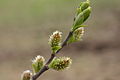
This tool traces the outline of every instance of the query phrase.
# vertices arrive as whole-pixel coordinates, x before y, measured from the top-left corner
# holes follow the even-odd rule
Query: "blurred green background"
[[[0,0],[0,76],[1,80],[20,80],[21,74],[24,70],[29,69],[31,69],[31,60],[37,55],[41,55],[45,57],[46,59],[49,58],[50,54],[50,50],[48,44],[49,35],[53,32],[53,31],[58,30],[62,31],[64,35],[64,39],[65,37],[69,31],[73,22],[75,11],[80,2],[85,0]],[[92,14],[88,21],[86,23],[89,27],[86,28],[84,37],[82,42],[80,42],[74,43],[66,47],[60,52],[59,56],[68,56],[72,58],[73,60],[73,64],[70,69],[64,71],[58,72],[51,70],[48,71],[39,78],[39,80],[120,80],[120,36],[119,38],[120,32],[120,0],[91,0],[92,8]]]

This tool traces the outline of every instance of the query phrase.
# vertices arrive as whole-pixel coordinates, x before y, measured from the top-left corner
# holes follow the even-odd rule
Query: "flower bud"
[[[72,60],[68,57],[59,57],[61,58],[56,58],[49,64],[49,68],[51,68],[58,71],[63,70],[69,67],[72,62]]]
[[[21,80],[30,80],[32,76],[32,74],[30,70],[27,70],[23,72],[21,76]]]
[[[41,70],[41,69],[44,65],[45,60],[44,57],[43,57],[39,55],[37,57],[36,56],[34,60],[32,60],[32,66],[34,73],[35,74]]]
[[[57,31],[53,32],[54,33],[50,36],[49,40],[49,43],[54,54],[58,49],[62,48],[61,47],[61,43],[62,37],[62,32]]]
[[[67,42],[67,44],[69,44],[75,42],[80,41],[84,33],[84,27],[79,27],[81,28],[76,29],[73,33],[72,35]]]
[[[81,40],[82,35],[83,37],[84,31],[84,27],[79,27],[81,28],[76,29],[73,34],[74,39],[76,40],[74,41],[77,41]]]

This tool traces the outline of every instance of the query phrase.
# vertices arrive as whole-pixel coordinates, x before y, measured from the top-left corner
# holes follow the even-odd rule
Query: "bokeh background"
[[[50,48],[48,44],[49,35],[53,32],[53,31],[58,30],[62,31],[64,35],[63,40],[69,31],[73,22],[75,11],[80,2],[85,0],[0,0],[0,76],[1,80],[20,80],[21,73],[25,70],[27,69],[31,69],[31,60],[37,55],[41,55],[45,57],[46,59],[49,58],[50,54]],[[47,71],[47,72],[40,77],[39,80],[120,80],[120,0],[91,0],[92,8],[92,14],[91,16],[85,24],[89,25],[88,26],[85,31],[85,34],[82,42],[79,42],[71,44],[63,49],[58,56],[68,56],[72,58],[73,59],[73,63],[70,69],[63,71],[59,72],[52,70]]]

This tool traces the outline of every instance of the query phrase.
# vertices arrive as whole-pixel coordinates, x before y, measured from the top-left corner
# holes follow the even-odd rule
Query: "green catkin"
[[[72,62],[72,60],[68,57],[61,57],[59,58],[55,58],[51,63],[49,66],[51,68],[55,70],[60,71],[65,69],[69,67]]]

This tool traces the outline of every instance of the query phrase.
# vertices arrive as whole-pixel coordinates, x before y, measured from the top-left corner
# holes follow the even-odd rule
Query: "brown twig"
[[[49,65],[51,63],[54,58],[55,58],[56,54],[60,53],[58,52],[60,51],[64,48],[63,47],[67,45],[67,42],[72,35],[72,33],[74,32],[70,31],[67,37],[63,43],[61,48],[55,53],[51,54],[51,57],[50,58],[44,66],[39,72],[32,76],[32,80],[37,80],[37,78],[41,76],[41,73],[42,75],[45,71],[49,70],[48,64]]]

